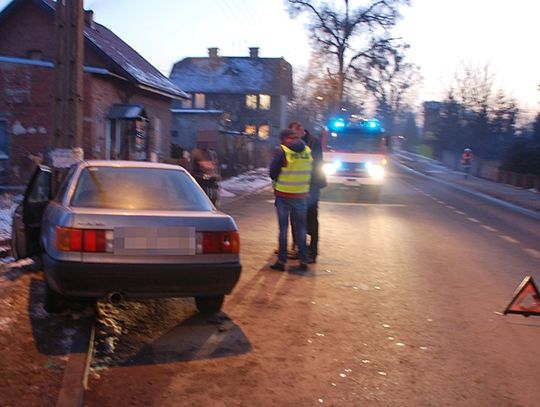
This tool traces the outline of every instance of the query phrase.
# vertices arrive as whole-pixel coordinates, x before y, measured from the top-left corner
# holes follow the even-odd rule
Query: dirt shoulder
[[[52,317],[43,310],[44,284],[42,274],[32,260],[26,259],[18,262],[0,265],[0,406],[9,407],[56,406],[73,337],[77,331],[81,316],[81,312],[72,312]]]

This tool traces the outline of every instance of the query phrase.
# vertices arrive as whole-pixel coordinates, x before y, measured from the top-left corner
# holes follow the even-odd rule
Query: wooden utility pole
[[[80,158],[82,151],[83,112],[83,37],[84,21],[83,0],[57,0],[55,18],[56,44],[56,53],[54,87],[54,120],[53,149],[51,153],[51,160],[53,168],[63,168],[68,167]]]

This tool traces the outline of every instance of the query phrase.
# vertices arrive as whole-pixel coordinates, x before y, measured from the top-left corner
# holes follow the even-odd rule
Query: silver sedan
[[[51,170],[43,165],[37,169],[29,184],[22,204],[15,212],[13,222],[12,247],[16,258],[39,254],[42,258],[46,282],[45,308],[52,313],[61,310],[69,297],[108,297],[112,302],[127,298],[170,297],[194,297],[200,313],[214,313],[221,309],[225,295],[232,291],[241,274],[239,233],[235,221],[229,216],[217,210],[191,176],[180,166],[155,163],[127,161],[96,161],[82,162],[72,167],[53,196],[51,192]]]

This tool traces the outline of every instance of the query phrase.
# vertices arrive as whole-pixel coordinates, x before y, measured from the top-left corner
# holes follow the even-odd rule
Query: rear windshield
[[[364,132],[356,130],[347,130],[349,129],[338,132],[332,132],[327,135],[326,148],[329,151],[344,152],[358,152],[377,153],[385,151],[384,137],[384,133]]]
[[[185,172],[175,170],[152,168],[98,167],[87,167],[82,172],[78,180],[71,202],[71,206],[78,207],[136,210],[162,210],[201,211],[212,210],[212,206],[205,194],[200,190],[195,182]]]

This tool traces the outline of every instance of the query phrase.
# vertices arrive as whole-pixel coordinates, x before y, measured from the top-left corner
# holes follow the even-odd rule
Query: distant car
[[[45,309],[50,312],[60,312],[68,297],[107,297],[114,302],[126,298],[173,297],[194,297],[198,310],[203,313],[214,313],[220,310],[226,294],[230,293],[238,281],[241,272],[239,232],[234,220],[229,216],[217,210],[189,173],[180,166],[156,163],[128,161],[96,161],[82,161],[70,169],[53,198],[51,191],[52,170],[44,166],[38,168],[31,179],[21,205],[16,209],[13,219],[12,248],[14,257],[19,258],[41,254],[46,283]]]

